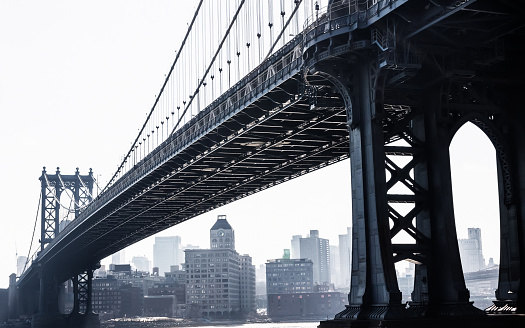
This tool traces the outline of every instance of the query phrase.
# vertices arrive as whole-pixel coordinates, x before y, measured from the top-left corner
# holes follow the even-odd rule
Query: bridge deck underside
[[[307,100],[298,95],[298,83],[296,79],[290,79],[227,120],[156,169],[83,223],[91,228],[83,230],[81,235],[70,234],[62,242],[75,245],[74,249],[66,246],[52,256],[51,261],[68,259],[68,270],[72,272],[89,258],[94,262],[144,238],[191,218],[251,194],[341,160],[348,158],[349,151],[346,112],[341,100],[334,98],[329,107],[310,106]]]

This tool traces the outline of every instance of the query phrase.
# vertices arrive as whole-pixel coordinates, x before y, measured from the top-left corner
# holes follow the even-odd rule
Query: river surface
[[[194,326],[190,325],[181,325],[177,323],[159,322],[154,321],[150,322],[126,322],[120,321],[109,324],[107,322],[102,324],[102,328],[139,328],[154,328],[158,327],[167,328],[215,328],[219,327],[230,328],[316,328],[319,324],[320,321],[308,322],[264,323],[249,323],[241,324],[235,323],[229,324],[226,322],[221,322],[216,324],[210,323],[202,323]]]

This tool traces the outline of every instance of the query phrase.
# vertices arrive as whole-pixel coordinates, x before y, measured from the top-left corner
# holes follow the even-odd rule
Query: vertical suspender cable
[[[209,72],[211,68],[211,63],[213,63],[217,57],[222,47],[226,41],[228,35],[229,35],[232,28],[234,24],[238,17],[239,13],[243,6],[246,0],[241,0],[241,2],[235,13],[233,18],[229,25],[225,35],[221,41],[219,45],[219,47],[215,53],[203,76],[206,77]],[[180,122],[179,120],[174,128],[171,133],[173,134],[175,130],[179,126]],[[189,102],[184,111],[185,113],[191,104],[193,97]],[[198,88],[202,85],[203,81],[201,80],[197,88]]]
[[[180,53],[186,42],[187,38],[189,34],[192,29],[194,22],[199,12],[203,2],[203,0],[200,0],[197,8],[192,19],[182,43],[174,61],[170,69],[166,79],[160,91],[159,95],[156,99],[151,110],[150,111],[146,121],[143,125],[139,132],[138,136],[136,137],[132,147],[128,150],[127,156],[129,156],[134,145],[139,141],[140,137],[144,130],[146,126],[147,122],[151,116],[159,100],[159,98],[162,94],[165,87],[173,71],[174,67],[178,60]],[[113,183],[117,176],[121,168],[123,167],[124,163],[122,162],[118,167],[117,171],[113,175],[104,188],[102,192],[103,192]]]

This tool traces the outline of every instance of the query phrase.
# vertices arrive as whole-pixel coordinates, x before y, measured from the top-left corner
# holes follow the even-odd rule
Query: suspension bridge
[[[94,175],[62,175],[59,170],[50,175],[44,167],[41,177],[41,244],[22,275],[10,288],[17,289],[17,312],[33,316],[32,327],[96,326],[99,320],[91,312],[91,280],[99,260],[160,231],[231,202],[351,157],[353,249],[351,282],[348,304],[334,319],[322,322],[323,327],[448,325],[460,327],[469,322],[481,327],[518,323],[525,308],[525,296],[520,284],[525,268],[525,116],[520,95],[523,85],[520,47],[524,39],[524,1],[381,0],[282,1],[200,1],[165,80],[146,119],[111,179],[98,196],[93,197]],[[497,155],[500,205],[501,255],[499,282],[493,306],[483,312],[472,306],[462,272],[455,229],[448,148],[454,134],[465,122],[472,122],[485,132],[494,145]],[[417,263],[412,303],[402,304],[393,263],[405,260]],[[72,278],[76,300],[70,316],[58,315],[58,285]],[[75,219],[60,232],[59,228],[60,194],[65,190],[72,195]],[[403,233],[413,242],[397,244],[395,236]]]

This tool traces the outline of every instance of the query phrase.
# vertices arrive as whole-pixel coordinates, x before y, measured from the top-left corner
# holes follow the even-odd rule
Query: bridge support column
[[[385,173],[383,129],[381,121],[375,117],[375,105],[372,98],[372,84],[374,79],[371,75],[369,63],[364,63],[359,66],[356,87],[357,91],[354,95],[355,102],[352,107],[352,117],[355,127],[350,128],[350,152],[351,162],[353,243],[352,248],[352,260],[351,283],[349,298],[349,304],[345,310],[337,315],[335,319],[389,319],[400,318],[404,316],[401,301],[401,293],[398,287],[392,252],[386,194],[386,180]],[[359,116],[359,123],[355,122]]]
[[[66,322],[64,316],[59,313],[58,306],[58,298],[59,286],[56,280],[53,272],[40,268],[39,275],[40,282],[39,303],[39,308],[38,313],[33,316],[31,326],[33,328],[56,328],[65,327]]]
[[[93,270],[89,268],[86,272],[76,275],[72,279],[73,284],[74,302],[73,309],[68,319],[70,327],[95,328],[100,327],[100,322],[97,314],[93,313],[92,306],[92,292]]]

